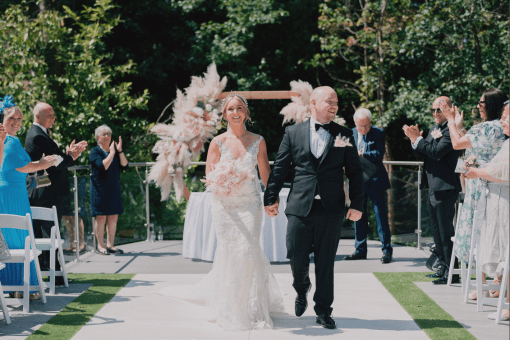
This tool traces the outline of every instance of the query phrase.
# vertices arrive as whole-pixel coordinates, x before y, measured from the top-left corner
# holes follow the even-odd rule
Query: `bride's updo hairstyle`
[[[249,121],[251,122],[251,116],[250,112],[246,98],[240,94],[236,93],[231,93],[224,99],[222,107],[222,116],[221,118],[226,120],[226,110],[228,106],[228,103],[233,99],[239,99],[242,105],[245,110],[247,118],[244,122]]]

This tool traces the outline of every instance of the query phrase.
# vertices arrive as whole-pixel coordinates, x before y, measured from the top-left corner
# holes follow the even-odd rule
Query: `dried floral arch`
[[[155,164],[150,171],[149,180],[153,180],[161,190],[162,200],[166,200],[170,194],[173,185],[175,190],[176,198],[179,202],[184,192],[184,176],[187,169],[198,155],[203,152],[205,143],[212,139],[217,131],[220,119],[221,101],[231,92],[223,92],[227,82],[226,76],[221,79],[213,62],[208,68],[203,77],[192,76],[191,85],[183,91],[177,90],[177,95],[172,108],[174,115],[170,124],[157,124],[150,130],[160,138],[156,143],[152,151],[158,154]],[[313,89],[310,83],[299,81],[291,81],[291,91],[236,91],[248,99],[290,99],[292,102],[285,106],[280,112],[284,117],[283,123],[291,122],[298,123],[304,121],[311,115],[310,98]]]

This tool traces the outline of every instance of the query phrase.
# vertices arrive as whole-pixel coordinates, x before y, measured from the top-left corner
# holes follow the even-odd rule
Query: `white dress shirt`
[[[315,123],[320,124],[312,118],[310,118],[310,148],[313,155],[317,158],[321,157],[325,149],[325,147],[329,137],[329,132],[321,128],[317,132],[315,128]]]
[[[35,122],[34,121],[33,125],[37,125],[38,126],[48,135],[48,130],[46,128],[39,124]]]
[[[418,136],[415,140],[414,144],[413,142],[412,144],[412,148],[415,149],[416,149],[417,146],[421,139],[423,139],[423,137],[422,136]]]

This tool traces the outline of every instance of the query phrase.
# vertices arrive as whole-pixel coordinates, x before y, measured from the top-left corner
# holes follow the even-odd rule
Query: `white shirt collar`
[[[33,125],[37,125],[38,126],[48,135],[48,130],[46,128],[39,124],[35,122],[34,121]]]
[[[310,118],[310,128],[312,131],[316,131],[315,126],[315,124],[324,125],[316,121],[311,117]],[[327,131],[323,130],[321,130],[325,132]]]

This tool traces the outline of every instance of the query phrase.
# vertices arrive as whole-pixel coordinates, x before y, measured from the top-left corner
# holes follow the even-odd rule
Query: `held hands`
[[[407,137],[410,138],[410,139],[413,144],[418,137],[423,135],[423,131],[420,131],[418,127],[418,124],[414,125],[416,126],[412,126],[404,125],[403,128],[404,132]]]
[[[279,211],[278,212],[279,204],[279,197],[276,202],[274,204],[267,206],[264,207],[264,209],[266,213],[269,217],[274,217],[278,215]]]
[[[354,209],[350,208],[347,213],[346,218],[351,220],[354,221],[358,221],[362,216],[362,212]]]

